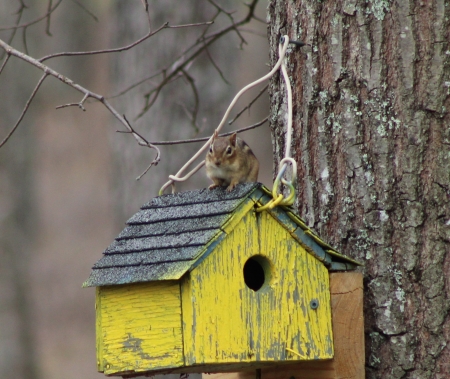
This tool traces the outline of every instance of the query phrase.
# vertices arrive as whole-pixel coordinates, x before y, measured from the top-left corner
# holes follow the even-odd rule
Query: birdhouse
[[[307,227],[289,208],[281,207],[257,213],[257,208],[269,201],[272,197],[262,185],[255,183],[241,184],[229,193],[222,189],[191,191],[156,197],[128,220],[126,227],[103,253],[103,257],[95,264],[85,287],[96,286],[96,317],[98,370],[106,375],[133,376],[140,374],[238,371],[243,369],[264,367],[276,363],[329,360],[334,357],[329,271],[353,270],[359,263],[335,251]]]

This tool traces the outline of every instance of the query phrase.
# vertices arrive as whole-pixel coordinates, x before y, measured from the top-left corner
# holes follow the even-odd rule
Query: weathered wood
[[[363,289],[362,274],[357,272],[349,272],[345,273],[330,273],[330,283],[332,318],[333,330],[335,345],[335,353],[334,360],[331,362],[334,367],[336,374],[336,379],[344,378],[353,379],[361,379],[365,377],[365,370],[364,366],[365,360],[363,310]]]
[[[208,364],[207,372],[222,371],[223,364],[248,362],[248,367],[258,368],[262,361],[290,361],[328,359],[333,356],[331,316],[327,267],[306,251],[268,212],[256,213],[243,208],[246,215],[204,261],[187,276],[181,284],[183,310],[184,352],[187,366]],[[255,255],[264,256],[268,265],[264,269],[267,278],[263,288],[256,292],[245,285],[243,270],[246,260]],[[319,307],[310,306],[314,300]]]
[[[148,371],[154,368],[165,368],[180,367],[183,363],[180,294],[179,283],[175,281],[168,281],[164,282],[153,282],[112,287],[112,286],[99,287],[97,293],[97,345],[98,369],[108,375],[116,375]]]
[[[330,280],[331,302],[335,353],[334,359],[323,362],[306,362],[299,364],[279,365],[268,368],[262,368],[262,379],[287,379],[291,378],[312,379],[365,379],[364,366],[364,339],[363,316],[363,293],[362,274],[357,272],[347,272],[345,273],[330,273]],[[203,379],[253,379],[257,376],[255,370],[233,373],[204,374]]]
[[[329,266],[333,259],[338,263],[353,261],[340,254],[322,251],[328,246],[297,223],[293,217],[276,215],[272,212],[255,212],[253,194],[247,191],[242,195],[244,202],[238,196],[233,209],[224,212],[231,213],[220,230],[212,229],[204,231],[210,236],[200,242],[194,232],[186,242],[188,247],[199,244],[200,255],[183,255],[184,242],[178,247],[179,234],[158,234],[150,238],[164,239],[164,243],[152,242],[146,257],[130,260],[134,264],[145,259],[152,264],[154,250],[166,250],[168,242],[172,252],[176,246],[179,250],[176,257],[166,256],[166,273],[173,275],[174,263],[185,262],[187,258],[195,258],[183,272],[177,274],[178,280],[162,280],[162,272],[146,264],[126,267],[134,269],[140,266],[141,272],[122,270],[128,259],[120,259],[119,276],[110,271],[102,276],[97,293],[97,333],[98,369],[106,374],[130,377],[152,373],[209,373],[251,371],[262,369],[257,373],[266,374],[293,371],[287,363],[314,362],[312,366],[300,366],[324,378],[337,371],[348,372],[355,365],[318,365],[319,361],[327,363],[334,357],[331,293],[346,297],[354,289],[344,279],[336,280],[330,292]],[[125,240],[125,247],[113,243],[104,255],[108,260],[111,255],[141,253],[150,236],[140,235],[134,239],[145,239],[135,244],[130,233]],[[177,218],[190,216],[188,203],[182,207],[177,203],[167,204],[174,198],[164,197],[165,207],[154,207],[159,211],[158,222],[167,223],[165,210],[173,221],[172,207],[183,208],[183,212],[177,211]],[[215,200],[201,204],[221,214],[221,204],[230,201],[223,199],[223,194]],[[336,297],[335,309],[349,307],[343,299]],[[151,271],[158,280],[145,283],[128,283],[137,280],[147,281]],[[354,341],[348,338],[349,331],[345,330],[342,337],[351,345]],[[348,320],[348,315],[335,319],[344,325]],[[164,225],[159,229],[160,233],[168,229]],[[352,346],[344,350],[352,355]],[[111,260],[102,265],[102,270],[110,264]],[[255,194],[257,200],[266,195]],[[132,218],[143,222],[143,218]],[[208,191],[208,196],[215,195]]]

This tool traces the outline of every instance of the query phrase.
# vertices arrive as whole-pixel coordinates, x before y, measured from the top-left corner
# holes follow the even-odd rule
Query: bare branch
[[[200,36],[197,40],[197,43],[203,40],[210,27],[210,25],[203,30],[203,31]],[[215,21],[218,16],[222,13],[220,10],[217,10],[216,14],[213,16],[211,20],[214,21]]]
[[[165,141],[161,141],[151,142],[151,144],[156,146],[173,145],[190,143],[203,142],[208,140],[212,137],[211,136],[205,137],[183,140]],[[267,117],[260,121],[252,125],[233,131],[221,134],[218,136],[227,136],[232,134],[236,132],[236,133],[240,133],[246,131],[256,128],[262,125],[267,122],[269,117],[267,115]],[[122,131],[117,131],[123,133],[125,133]]]
[[[198,92],[193,78],[184,70],[181,70],[182,73],[188,82],[191,87],[194,97],[194,108],[191,114],[191,119],[192,123],[198,133],[199,128],[197,124],[197,117],[199,106],[200,101]]]
[[[10,57],[10,54],[6,54],[6,56],[3,62],[1,67],[0,68],[0,76],[2,72],[8,61]]]
[[[267,39],[267,34],[262,32],[259,32],[255,30],[246,28],[239,28],[240,31],[246,33],[251,34],[264,38],[266,41]]]
[[[213,66],[217,71],[224,82],[228,85],[230,85],[230,84],[225,77],[219,66],[216,63],[212,57],[207,46],[205,47],[205,51],[209,59]]]
[[[76,103],[71,103],[55,107],[57,108],[55,109],[61,109],[67,107],[73,106],[77,106],[84,111],[86,111],[85,107],[84,109],[84,104],[88,97],[89,97],[87,93],[80,102]]]
[[[77,5],[82,9],[97,22],[98,22],[98,19],[96,15],[88,9],[87,8],[87,7],[83,5],[80,1],[76,0],[72,0],[72,2],[73,2]]]
[[[50,32],[51,14],[52,4],[52,0],[48,0],[48,4],[46,22],[46,33],[48,36],[52,36],[51,32]]]
[[[146,12],[149,29],[149,32],[151,32],[152,28],[151,23],[151,19],[149,11],[149,7],[148,0],[141,0],[144,7],[145,12]]]
[[[153,89],[145,95],[147,98],[147,103],[135,119],[137,119],[143,116],[151,107],[155,102],[157,96],[149,96],[153,93],[159,94],[164,86],[172,80],[184,69],[202,53],[205,49],[216,41],[221,37],[229,32],[234,30],[238,27],[250,22],[254,14],[254,11],[258,0],[253,0],[249,5],[248,3],[249,10],[246,16],[241,20],[235,23],[207,36],[202,35],[198,40],[179,55],[177,62],[181,62],[177,65],[172,65],[171,69],[166,68],[168,75]],[[187,53],[196,48],[196,50],[186,57]]]
[[[232,12],[227,11],[213,0],[208,0],[208,2],[212,4],[214,6],[219,10],[227,15],[233,25],[235,25],[235,23],[234,19],[232,15],[236,11],[230,11]],[[237,27],[234,28],[234,29],[241,40],[241,43],[240,48],[242,48],[243,44],[247,44],[246,40],[243,37],[240,33]]]
[[[26,37],[27,27],[24,27],[22,30],[22,40],[25,53],[28,54],[28,48],[27,41]]]
[[[132,134],[138,140],[140,145],[148,147],[152,149],[155,149],[157,153],[155,158],[154,159],[142,174],[137,177],[136,180],[140,180],[144,174],[145,175],[148,172],[151,167],[158,164],[160,160],[160,155],[161,157],[160,151],[158,147],[150,143],[143,137],[133,129],[131,125],[125,116],[123,114],[123,118],[126,122],[128,126],[129,131],[128,132]]]
[[[0,27],[0,31],[7,30],[22,28],[27,27],[31,25],[35,24],[41,21],[46,18],[60,5],[63,0],[59,0],[46,14],[40,17],[33,21],[23,24],[5,27]]]
[[[147,0],[141,0],[143,4],[145,11],[148,12],[149,7],[148,2]]]
[[[23,15],[24,9],[25,11],[26,5],[22,2],[24,1],[20,1],[20,6],[17,12],[16,11],[17,16],[16,25],[18,25]],[[17,29],[13,29],[13,30],[9,39],[7,43],[11,45],[12,41],[14,38],[17,31]],[[0,59],[3,59],[5,52],[3,52],[3,53],[0,57]]]
[[[38,59],[39,62],[43,62],[48,59],[57,57],[66,56],[75,56],[90,55],[110,53],[125,51],[130,49],[146,40],[162,30],[168,28],[180,28],[198,26],[208,25],[212,23],[211,21],[207,22],[172,26],[171,27],[167,21],[161,26],[153,32],[149,31],[147,34],[136,41],[126,46],[121,47],[117,48],[98,50],[81,52],[64,52],[48,55]]]
[[[128,121],[125,117],[120,115],[103,96],[95,93],[75,83],[70,79],[47,66],[35,59],[13,48],[0,39],[0,47],[6,51],[8,55],[12,55],[29,63],[43,71],[44,75],[39,82],[28,102],[19,120],[16,124],[13,129],[7,137],[2,143],[0,147],[6,142],[17,127],[26,111],[32,99],[45,78],[49,75],[54,77],[85,95],[80,103],[75,104],[81,107],[87,98],[92,97],[100,102],[118,119],[133,136],[135,138],[139,145],[148,147],[156,150],[156,156],[152,162],[152,165],[156,165],[160,159],[160,152],[158,148],[145,140],[145,139],[133,129]]]
[[[250,109],[251,107],[263,93],[267,90],[268,86],[267,84],[256,96],[251,102],[240,111],[239,111],[233,119],[228,122],[229,126],[230,125],[236,121],[242,114],[245,110]]]
[[[118,93],[114,95],[108,97],[108,99],[111,99],[122,96],[123,95],[134,88],[135,88],[141,84],[154,78],[155,77],[160,75],[164,73],[164,69],[163,69],[145,78],[144,78],[124,89]]]
[[[46,72],[41,78],[37,84],[26,104],[18,120],[14,126],[8,134],[3,140],[0,144],[0,148],[6,143],[15,131],[19,125],[28,109],[34,97],[39,89],[41,85],[48,75]]]

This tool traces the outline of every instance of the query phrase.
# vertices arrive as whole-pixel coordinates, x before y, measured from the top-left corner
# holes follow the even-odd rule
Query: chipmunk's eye
[[[209,151],[212,155],[213,152],[213,148],[214,147],[210,146]]]
[[[226,151],[226,152],[229,156],[232,152],[232,148],[229,146]]]

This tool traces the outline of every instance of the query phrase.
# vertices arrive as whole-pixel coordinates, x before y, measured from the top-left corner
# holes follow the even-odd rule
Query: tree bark
[[[268,31],[271,47],[271,64],[276,61],[280,35],[288,34],[290,38],[308,42],[312,47],[292,48],[287,58],[288,70],[293,81],[294,126],[292,150],[298,163],[297,198],[296,206],[301,216],[326,240],[344,253],[364,262],[365,289],[366,378],[445,378],[450,371],[450,278],[450,118],[449,114],[450,104],[450,8],[444,1],[424,2],[402,1],[307,1],[289,2],[274,0],[268,6]],[[270,81],[271,126],[276,166],[284,154],[286,101],[281,75]]]

